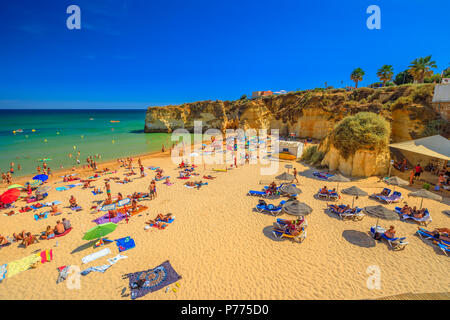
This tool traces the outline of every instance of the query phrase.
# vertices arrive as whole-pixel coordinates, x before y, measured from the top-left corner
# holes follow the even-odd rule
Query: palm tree
[[[392,65],[384,65],[378,70],[377,75],[379,78],[383,83],[383,88],[386,84],[386,82],[391,80],[394,74]]]
[[[351,74],[351,81],[352,79],[355,83],[355,88],[359,87],[358,86],[358,82],[361,81],[365,73],[361,68],[356,68]]]
[[[424,82],[424,78],[433,75],[433,70],[432,72],[431,68],[437,68],[436,63],[435,61],[431,61],[431,55],[424,58],[420,57],[411,62],[408,71],[412,77],[413,77],[415,82],[422,83]]]

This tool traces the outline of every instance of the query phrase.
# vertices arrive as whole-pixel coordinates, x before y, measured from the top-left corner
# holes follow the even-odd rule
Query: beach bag
[[[437,184],[435,187],[435,191],[439,191],[440,189],[440,188]]]

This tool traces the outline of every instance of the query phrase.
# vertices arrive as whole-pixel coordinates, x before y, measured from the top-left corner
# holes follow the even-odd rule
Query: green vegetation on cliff
[[[347,158],[358,150],[363,149],[378,151],[386,148],[389,142],[390,132],[390,124],[382,117],[374,113],[368,112],[362,112],[352,116],[348,116],[338,123],[330,135],[330,140],[344,158]]]

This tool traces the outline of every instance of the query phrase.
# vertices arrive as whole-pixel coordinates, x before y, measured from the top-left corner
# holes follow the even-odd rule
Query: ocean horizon
[[[0,109],[0,168],[3,173],[9,171],[11,162],[14,162],[15,176],[24,176],[36,172],[37,165],[43,165],[41,159],[52,159],[47,161],[48,166],[53,170],[66,169],[85,165],[87,156],[101,155],[97,162],[109,161],[122,157],[137,155],[159,151],[164,143],[165,147],[171,146],[170,134],[165,133],[144,133],[146,109],[5,109]],[[78,151],[80,164],[77,163]],[[22,170],[17,170],[19,163]]]

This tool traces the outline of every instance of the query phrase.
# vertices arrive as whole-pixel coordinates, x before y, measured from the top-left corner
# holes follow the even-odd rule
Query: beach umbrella
[[[289,184],[287,185],[283,185],[280,189],[281,193],[289,195],[293,195],[300,194],[302,191],[298,188],[292,185],[293,184]]]
[[[352,207],[353,209],[355,197],[363,196],[367,196],[369,194],[356,186],[351,186],[353,187],[347,188],[342,190],[342,193],[353,196]]]
[[[409,182],[406,181],[396,176],[389,178],[384,180],[385,183],[392,185],[394,185],[394,190],[392,191],[395,191],[395,186],[404,186],[409,185]]]
[[[44,181],[48,180],[48,176],[44,174],[39,174],[41,175],[37,175],[32,178],[35,180],[39,180],[43,182]]]
[[[4,203],[5,204],[9,204],[17,200],[20,194],[20,190],[16,189],[9,189],[0,196],[0,202]]]
[[[115,210],[116,208],[116,204],[114,203],[112,204],[110,204],[102,206],[100,210],[103,211]]]
[[[23,186],[18,184],[15,184],[8,186],[7,190],[8,188],[8,190],[11,189],[17,189],[26,188]]]
[[[288,200],[282,207],[283,211],[288,214],[296,216],[303,216],[311,213],[313,209],[311,207],[304,203],[300,202],[297,200]]]
[[[49,186],[43,186],[39,187],[36,191],[36,194],[43,194],[49,191],[52,188]]]
[[[399,220],[399,215],[395,212],[392,210],[390,210],[381,205],[376,205],[378,206],[369,206],[364,208],[364,211],[369,215],[375,217],[379,219],[392,220]],[[378,219],[377,221],[377,227],[378,225]]]
[[[348,178],[339,173],[336,174],[328,178],[328,180],[333,182],[337,182],[337,192],[339,189],[339,183],[342,182],[348,182],[352,181]]]
[[[290,174],[285,172],[286,173],[284,173],[280,175],[275,177],[277,180],[290,181],[294,180],[294,176]]]
[[[40,180],[33,180],[30,182],[25,183],[28,184],[33,188],[34,188],[42,184],[42,181]]]
[[[289,173],[289,169],[291,169],[293,168],[293,166],[289,164],[286,164],[288,165],[284,165],[286,166],[284,167],[288,169],[288,173]]]
[[[117,225],[117,224],[109,222],[94,227],[86,232],[82,239],[85,240],[92,240],[99,239],[114,231],[116,229]]]
[[[129,204],[131,201],[131,199],[129,198],[125,198],[117,202],[117,206],[121,207],[122,206]]]
[[[449,215],[450,217],[450,210],[446,210],[442,211],[443,213]]]
[[[424,189],[422,189],[417,191],[409,193],[408,196],[417,197],[423,198],[421,199],[420,210],[422,207],[423,203],[423,199],[426,198],[438,201],[442,201],[442,196],[436,194]]]

